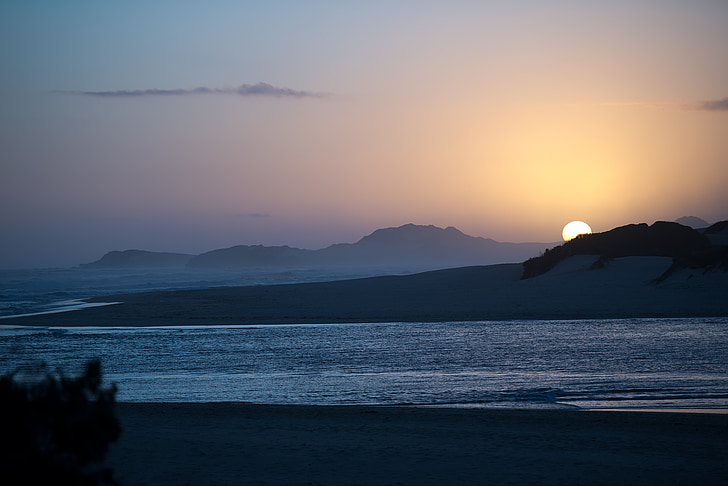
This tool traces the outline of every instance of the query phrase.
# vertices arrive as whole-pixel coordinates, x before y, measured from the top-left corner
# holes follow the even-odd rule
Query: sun
[[[571,240],[582,234],[591,234],[592,231],[588,224],[581,221],[572,221],[564,226],[562,233],[562,236],[565,241]]]

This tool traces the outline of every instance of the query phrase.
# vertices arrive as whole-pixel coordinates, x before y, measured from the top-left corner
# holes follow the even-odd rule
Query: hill
[[[503,243],[490,239],[466,235],[454,227],[441,228],[431,225],[426,226],[422,225],[407,224],[399,227],[380,229],[352,244],[337,244],[316,252],[313,261],[324,264],[351,265],[393,265],[397,264],[438,268],[520,262],[540,252],[550,244],[542,243]]]
[[[622,226],[603,233],[585,234],[545,252],[541,256],[532,258],[523,263],[523,279],[534,277],[548,272],[561,262],[570,257],[578,255],[595,255],[599,257],[593,264],[593,268],[601,268],[614,258],[633,256],[651,256],[672,258],[673,263],[668,272],[681,268],[714,267],[726,268],[726,246],[713,244],[712,239],[701,232],[675,222],[655,222],[651,227],[644,223]],[[725,222],[719,222],[704,231],[709,234],[718,235],[724,231]]]
[[[296,266],[302,264],[308,251],[287,246],[274,246],[270,247],[259,245],[248,246],[243,244],[229,248],[215,250],[195,256],[188,262],[187,266],[195,268],[210,268],[256,266]]]
[[[124,251],[112,251],[105,254],[101,259],[94,262],[80,265],[83,268],[136,268],[143,267],[158,268],[181,267],[185,266],[193,256],[186,254],[162,252],[155,252],[140,250],[126,250]]]

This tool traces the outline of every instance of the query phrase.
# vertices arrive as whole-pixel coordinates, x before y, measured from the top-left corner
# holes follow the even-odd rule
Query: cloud
[[[728,98],[724,98],[720,100],[714,100],[695,102],[605,102],[599,104],[607,106],[627,106],[647,108],[676,109],[687,111],[728,111]]]
[[[673,108],[680,105],[678,103],[670,102],[603,102],[599,105],[608,106],[626,106],[630,107],[653,108]]]
[[[97,97],[116,98],[126,98],[156,96],[187,96],[194,95],[215,94],[249,96],[290,97],[296,98],[311,97],[323,97],[325,94],[308,91],[294,90],[295,89],[277,87],[266,83],[260,82],[255,84],[244,84],[237,87],[219,88],[199,87],[191,89],[160,89],[130,90],[102,91],[69,91],[57,90],[58,93]]]
[[[703,101],[698,105],[697,109],[703,111],[728,111],[728,97],[720,100]]]

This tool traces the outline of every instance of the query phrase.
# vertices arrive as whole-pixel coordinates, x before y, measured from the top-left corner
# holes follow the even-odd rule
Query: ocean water
[[[217,402],[224,401],[275,404],[353,404],[547,408],[728,408],[728,318],[659,319],[483,321],[479,322],[328,324],[316,325],[134,328],[40,328],[12,327],[7,319],[0,328],[0,372],[18,370],[18,378],[31,376],[41,362],[69,374],[79,373],[88,358],[101,358],[105,383],[116,383],[119,401]]]

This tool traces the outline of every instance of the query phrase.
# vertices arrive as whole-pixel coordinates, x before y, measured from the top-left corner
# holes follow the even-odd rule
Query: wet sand
[[[728,484],[728,415],[668,413],[563,411],[358,407],[272,406],[238,404],[117,404],[124,432],[108,458],[121,484],[178,485],[297,484],[346,485],[542,484]]]

